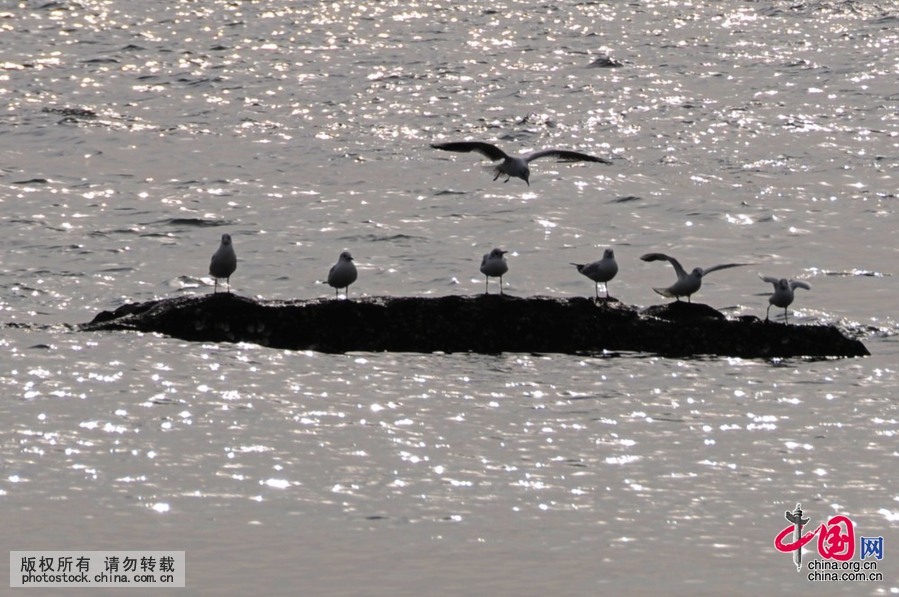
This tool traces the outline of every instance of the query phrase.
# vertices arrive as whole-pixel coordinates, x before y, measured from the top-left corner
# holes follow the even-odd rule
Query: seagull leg
[[[226,283],[227,293],[231,294],[230,281],[230,277],[227,277],[226,279]]]
[[[499,276],[500,282],[500,294],[503,295],[503,289],[502,276],[503,275]]]
[[[765,321],[766,323],[769,322],[769,317],[771,304],[769,304],[767,309],[766,312],[766,317]]]
[[[488,294],[489,294],[489,277],[485,275],[485,295]]]
[[[789,324],[788,323],[788,310],[786,306],[785,309],[785,323]]]

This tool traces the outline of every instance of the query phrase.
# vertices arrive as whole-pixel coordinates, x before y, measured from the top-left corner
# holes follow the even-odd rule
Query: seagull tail
[[[658,294],[662,296],[670,298],[675,297],[675,296],[669,289],[665,288],[653,288],[654,291]]]

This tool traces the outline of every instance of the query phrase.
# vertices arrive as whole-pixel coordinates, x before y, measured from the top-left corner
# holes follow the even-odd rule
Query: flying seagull
[[[225,278],[227,284],[228,292],[230,292],[230,277],[236,269],[237,263],[237,259],[235,251],[232,244],[232,240],[230,234],[223,234],[221,238],[221,242],[219,247],[214,254],[211,259],[209,270],[209,274],[214,277],[214,293],[217,292],[217,284],[219,278]]]
[[[598,283],[604,283],[606,294],[606,298],[609,298],[608,286],[608,282],[615,277],[618,271],[618,266],[614,256],[614,252],[610,247],[604,250],[603,259],[587,264],[570,263],[577,268],[577,271],[595,282],[595,290],[597,300],[598,298]]]
[[[485,276],[485,294],[489,294],[489,277],[499,277],[500,281],[500,294],[503,294],[502,285],[502,277],[508,270],[508,264],[503,256],[508,252],[495,247],[490,253],[483,255],[482,261],[480,266],[480,270]]]
[[[327,280],[328,284],[335,288],[335,297],[339,297],[339,288],[345,288],[345,295],[348,299],[348,288],[357,278],[357,270],[353,262],[353,258],[348,250],[340,253],[337,263],[330,268]]]
[[[611,164],[609,160],[570,150],[550,149],[535,151],[519,156],[511,156],[492,144],[481,142],[450,142],[431,144],[431,148],[457,152],[476,152],[493,161],[502,161],[495,166],[494,182],[502,175],[506,175],[506,183],[513,177],[519,177],[529,185],[529,177],[530,171],[528,165],[531,161],[545,157],[555,157],[562,161],[584,161]]]
[[[674,258],[661,253],[648,253],[639,258],[644,261],[668,261],[675,269],[678,280],[671,286],[667,288],[653,288],[654,291],[663,296],[674,297],[679,301],[681,296],[686,296],[689,303],[691,295],[699,290],[704,276],[714,271],[734,267],[748,265],[741,263],[720,264],[704,269],[697,266],[688,274],[678,261]]]
[[[810,285],[802,281],[790,280],[783,278],[779,279],[774,277],[758,275],[762,280],[766,282],[774,285],[774,292],[769,298],[769,304],[766,313],[766,322],[769,321],[769,313],[772,305],[777,307],[784,308],[785,319],[788,323],[788,316],[787,307],[794,301],[794,291],[796,288],[811,289]]]

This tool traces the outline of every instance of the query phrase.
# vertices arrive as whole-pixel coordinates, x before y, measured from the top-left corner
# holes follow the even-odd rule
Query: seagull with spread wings
[[[811,286],[805,282],[794,280],[760,275],[758,276],[764,281],[774,285],[774,292],[769,298],[769,304],[766,313],[766,317],[765,322],[769,321],[769,315],[771,306],[779,307],[784,309],[785,321],[788,322],[788,313],[787,308],[794,300],[794,289],[799,288],[810,290]]]
[[[654,291],[663,296],[675,298],[679,301],[681,296],[686,296],[689,303],[691,295],[699,290],[704,276],[717,270],[740,266],[749,265],[742,263],[719,264],[708,268],[695,267],[691,272],[687,273],[678,261],[674,258],[661,253],[648,253],[639,258],[644,261],[668,261],[674,268],[678,279],[673,285],[667,288],[653,288]]]
[[[483,142],[449,142],[432,144],[432,148],[462,153],[476,152],[495,162],[499,162],[494,169],[495,174],[494,181],[502,175],[506,175],[506,183],[513,177],[521,178],[529,185],[529,178],[530,172],[528,164],[532,161],[545,157],[554,157],[562,161],[574,162],[581,161],[611,164],[609,160],[575,151],[556,149],[547,149],[535,151],[518,156],[509,155],[494,145]]]

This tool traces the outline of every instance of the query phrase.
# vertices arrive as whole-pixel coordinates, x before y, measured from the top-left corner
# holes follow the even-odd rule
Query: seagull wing
[[[662,260],[667,261],[673,266],[676,272],[678,279],[685,278],[687,274],[679,262],[674,258],[661,253],[649,253],[640,257],[641,260],[649,262],[652,261],[658,261]]]
[[[790,285],[791,289],[795,290],[797,288],[802,288],[807,290],[811,290],[811,286],[807,283],[802,281],[791,280]]]
[[[767,283],[775,284],[776,285],[779,281],[779,279],[774,277],[768,276],[764,276],[761,274],[759,274],[760,279]]]
[[[742,263],[732,263],[728,264],[721,264],[712,266],[702,271],[703,275],[704,276],[711,272],[723,269],[741,266],[751,265],[750,264]]]
[[[611,161],[601,158],[575,151],[554,149],[546,149],[535,151],[521,156],[527,163],[543,157],[555,157],[563,161],[580,161],[595,162],[607,164],[611,164]]]
[[[445,143],[430,144],[432,148],[457,152],[476,152],[494,161],[503,160],[507,158],[507,154],[497,147],[491,144],[483,142],[449,142]]]

